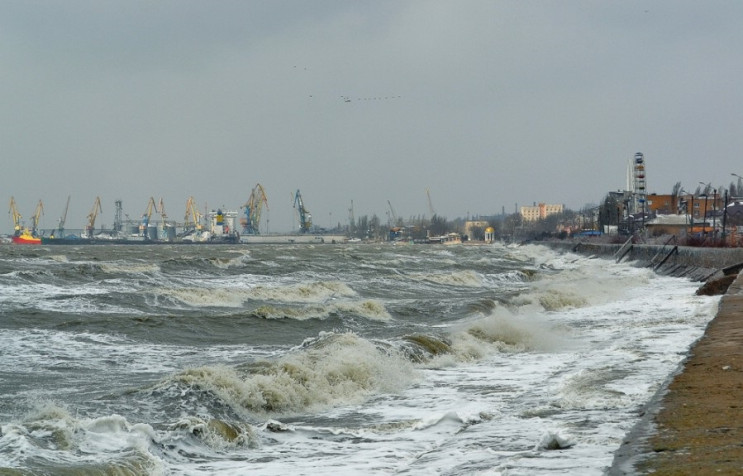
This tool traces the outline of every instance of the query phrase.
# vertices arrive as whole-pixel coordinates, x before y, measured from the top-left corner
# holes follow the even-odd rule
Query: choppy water
[[[675,368],[716,311],[718,298],[695,296],[696,283],[605,260],[558,254],[543,247],[338,245],[304,246],[81,246],[31,247],[4,245],[0,255],[0,474],[186,474],[392,474],[587,475],[604,473],[624,435],[638,419],[639,410]]]

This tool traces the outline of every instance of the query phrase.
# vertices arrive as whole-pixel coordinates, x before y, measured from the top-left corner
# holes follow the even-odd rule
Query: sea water
[[[0,474],[262,475],[369,474],[598,475],[606,471],[623,438],[639,418],[643,407],[676,368],[717,310],[719,298],[694,295],[699,283],[657,275],[647,269],[602,259],[555,252],[540,246],[353,245],[273,245],[1,246],[0,257]]]

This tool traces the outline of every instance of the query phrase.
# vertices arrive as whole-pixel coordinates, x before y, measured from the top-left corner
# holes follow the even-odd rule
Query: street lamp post
[[[687,234],[687,237],[693,233],[693,194],[689,194],[688,192],[683,189],[680,189],[679,192],[681,194],[690,196],[690,200],[683,200],[684,206],[684,212],[686,217],[686,221],[691,223],[690,227]],[[691,212],[689,208],[691,204]]]
[[[716,237],[717,233],[716,226],[716,212],[717,214],[716,208],[717,190],[713,188],[713,211],[712,216],[713,218],[712,237],[713,242],[716,242]]]
[[[706,236],[707,232],[706,228],[707,222],[706,223],[707,215],[708,196],[707,194],[703,194],[704,198],[704,204],[703,225],[703,236],[707,237]]]
[[[708,204],[708,196],[707,189],[711,187],[711,182],[706,184],[702,182],[698,183],[705,186],[704,193],[705,200],[704,205],[704,217],[703,230],[703,234],[706,238],[707,231],[706,230],[706,224]],[[714,234],[714,229],[713,232]]]
[[[723,206],[722,227],[722,233],[721,237],[722,237],[723,246],[725,246],[726,240],[727,213],[728,199],[728,192],[726,189],[725,194]]]

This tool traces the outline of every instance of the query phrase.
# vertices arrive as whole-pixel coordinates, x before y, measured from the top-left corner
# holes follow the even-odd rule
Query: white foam
[[[394,353],[383,352],[373,344],[350,333],[324,333],[317,339],[312,339],[293,352],[274,362],[255,368],[255,372],[245,373],[234,368],[220,365],[189,369],[163,381],[160,385],[168,388],[173,382],[186,384],[212,393],[239,414],[291,414],[302,411],[312,411],[341,404],[357,403],[377,393],[395,391],[409,384],[414,375],[411,365],[401,356]]]

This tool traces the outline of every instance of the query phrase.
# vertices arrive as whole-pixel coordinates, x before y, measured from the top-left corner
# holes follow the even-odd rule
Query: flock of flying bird
[[[397,95],[399,96],[392,96],[376,97],[356,98],[357,101],[364,101],[387,100],[392,100],[401,98],[401,96]],[[353,100],[348,96],[340,96],[344,101],[345,102],[349,103]]]

